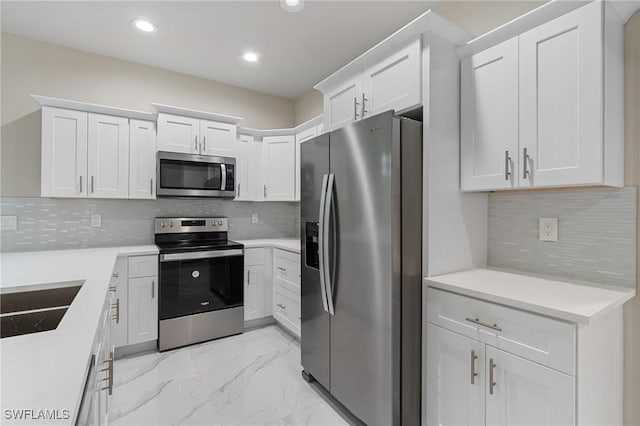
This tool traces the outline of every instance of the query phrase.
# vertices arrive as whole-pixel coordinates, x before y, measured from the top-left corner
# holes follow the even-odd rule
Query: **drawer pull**
[[[502,328],[500,327],[496,324],[490,324],[482,321],[478,318],[473,319],[467,317],[466,320],[467,321],[498,331],[502,331]]]
[[[286,305],[280,304],[278,304],[276,305],[282,309],[286,310]]]
[[[492,357],[490,360],[490,369],[489,374],[490,372],[490,379],[489,377],[490,383],[490,394],[493,395],[494,393],[494,388],[497,384],[494,380],[494,369],[496,366]]]
[[[277,269],[281,271],[286,272],[286,268],[281,267],[277,267]]]
[[[477,374],[479,373],[475,372],[475,362],[478,357],[475,353],[475,352],[473,349],[471,352],[471,378],[471,384],[474,385],[475,383],[475,377],[479,375]]]

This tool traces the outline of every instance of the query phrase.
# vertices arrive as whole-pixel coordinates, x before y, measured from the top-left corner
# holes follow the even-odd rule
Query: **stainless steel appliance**
[[[159,330],[158,347],[161,351],[243,332],[244,322],[243,292],[244,250],[243,244],[227,240],[228,222],[227,218],[155,218],[155,241],[159,249]]]
[[[422,127],[420,122],[397,117],[389,111],[320,136],[301,145],[301,155],[302,331],[301,340],[303,375],[309,381],[316,380],[356,417],[370,425],[420,425],[421,367],[421,333]]]
[[[157,195],[161,197],[184,197],[231,198],[235,197],[235,166],[236,162],[235,158],[167,152],[159,151],[157,155]]]

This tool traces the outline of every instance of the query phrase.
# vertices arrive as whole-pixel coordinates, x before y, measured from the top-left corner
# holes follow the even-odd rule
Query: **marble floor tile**
[[[300,349],[299,342],[275,326],[269,326],[231,337],[162,353],[154,353],[115,361],[114,392],[110,402],[109,415],[110,423],[117,425],[183,424],[222,425],[280,425],[303,424],[328,426],[348,424],[323,398],[315,389],[301,378]]]

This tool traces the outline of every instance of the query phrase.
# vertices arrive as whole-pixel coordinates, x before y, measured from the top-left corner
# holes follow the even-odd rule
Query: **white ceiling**
[[[289,13],[282,10],[277,0],[235,1],[1,1],[2,31],[25,37],[183,73],[293,99],[305,93],[315,84],[432,6],[436,1],[308,1],[302,13]],[[146,18],[158,27],[155,33],[141,33],[130,24],[134,18]],[[245,64],[239,57],[247,50],[255,50],[262,56],[258,64]]]

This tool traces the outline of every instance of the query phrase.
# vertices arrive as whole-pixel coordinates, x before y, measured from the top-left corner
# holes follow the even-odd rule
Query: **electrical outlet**
[[[0,230],[17,230],[17,216],[10,216],[2,215],[4,216],[0,216]]]
[[[558,218],[539,218],[539,241],[547,241],[558,242]]]
[[[91,215],[91,227],[98,228],[102,227],[101,226],[101,215],[97,214],[95,215]]]
[[[259,222],[259,218],[257,213],[252,213],[251,216],[251,223],[254,224],[258,224]]]

